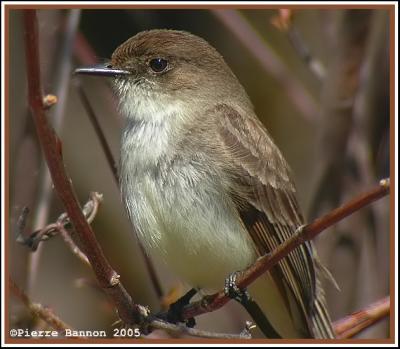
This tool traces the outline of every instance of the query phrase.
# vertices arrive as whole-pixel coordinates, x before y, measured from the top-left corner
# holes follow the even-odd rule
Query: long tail
[[[293,310],[297,310],[296,312],[291,314],[288,307],[289,305],[285,297],[269,273],[268,272],[249,286],[248,290],[253,300],[257,303],[261,310],[265,315],[273,329],[272,333],[277,332],[281,338],[305,338],[311,336],[310,331],[311,324],[306,324],[304,321],[304,316],[299,312],[297,304],[293,296],[289,294],[290,300],[293,305]],[[264,333],[267,338],[274,338],[274,336],[269,336],[268,334]],[[254,319],[258,328],[262,326]],[[256,337],[258,337],[258,333],[256,333]]]
[[[314,338],[327,339],[331,338],[335,338],[335,334],[333,329],[331,320],[327,310],[324,291],[321,286],[319,278],[317,278],[316,283],[316,297],[314,301],[314,306],[311,311],[310,318],[310,329],[314,337]]]
[[[252,284],[249,288],[250,295],[257,303],[269,321],[274,330],[283,338],[310,338],[325,339],[336,338],[327,309],[324,292],[319,279],[318,274],[316,280],[316,296],[314,300],[314,304],[309,311],[307,317],[306,321],[294,298],[288,289],[288,299],[290,304],[286,303],[275,283],[268,272],[265,276],[261,277]],[[288,312],[288,305],[290,309]],[[266,337],[274,338],[269,336]]]

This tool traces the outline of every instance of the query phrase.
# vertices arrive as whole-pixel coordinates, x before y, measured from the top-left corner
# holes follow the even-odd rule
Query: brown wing
[[[296,192],[287,163],[261,123],[256,117],[245,118],[234,109],[223,104],[217,107],[214,112],[218,113],[219,135],[224,144],[235,169],[232,173],[241,173],[234,178],[235,186],[232,195],[238,203],[237,207],[240,215],[250,234],[260,254],[264,254],[274,250],[277,246],[290,237],[304,221],[295,196]],[[308,243],[304,243],[289,254],[286,258],[279,262],[277,269],[295,297],[303,313],[313,336],[318,329],[314,329],[313,313],[316,306],[316,300],[317,284],[312,245]],[[330,321],[327,326],[329,333]]]

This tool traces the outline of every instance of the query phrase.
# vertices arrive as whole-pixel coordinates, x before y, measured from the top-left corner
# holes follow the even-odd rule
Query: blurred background
[[[122,121],[116,110],[116,101],[106,79],[91,77],[72,77],[74,67],[95,63],[109,58],[116,47],[139,31],[155,28],[186,30],[202,37],[218,49],[243,85],[255,106],[257,114],[266,126],[291,166],[295,177],[300,203],[309,222],[389,176],[389,13],[385,10],[237,10],[230,9],[216,10],[38,10],[42,80],[44,92],[58,96],[58,103],[49,110],[48,117],[61,138],[65,165],[82,205],[88,200],[90,191],[102,192],[104,200],[92,225],[105,254],[135,301],[157,311],[171,299],[175,299],[188,289],[158,259],[152,259],[162,294],[154,288],[144,259],[121,202],[118,188],[95,131],[82,102],[82,91],[87,96],[117,162]],[[33,301],[49,307],[67,323],[76,329],[110,329],[118,316],[96,284],[92,271],[75,257],[59,236],[40,244],[36,253],[16,242],[17,222],[25,205],[30,209],[24,232],[25,236],[57,219],[63,209],[52,186],[39,146],[27,102],[22,12],[18,10],[9,11],[9,156],[10,229],[9,248],[9,274]],[[316,240],[320,258],[332,273],[341,288],[340,293],[327,281],[325,286],[331,317],[336,320],[389,294],[389,198],[384,198],[323,233]],[[231,302],[222,309],[197,318],[198,328],[221,332],[239,333],[249,317],[237,304]],[[31,316],[18,300],[10,298],[9,317],[11,327],[44,328],[45,324]],[[388,321],[384,320],[360,334],[361,338],[388,338]],[[155,331],[153,337],[169,337],[166,333]]]

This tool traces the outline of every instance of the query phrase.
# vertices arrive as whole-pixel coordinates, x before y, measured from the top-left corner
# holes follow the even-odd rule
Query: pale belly
[[[244,269],[255,261],[256,255],[253,243],[249,235],[242,225],[228,199],[216,191],[205,190],[206,186],[199,184],[192,188],[177,186],[160,186],[149,176],[145,176],[139,181],[130,184],[130,194],[124,196],[132,222],[138,232],[138,236],[148,253],[161,256],[167,265],[185,281],[194,287],[219,289],[223,287],[225,278],[232,272]]]
[[[225,280],[232,272],[243,270],[254,262],[257,257],[254,246],[249,234],[242,225],[235,211],[230,205],[229,200],[215,190],[205,190],[210,184],[204,185],[199,184],[191,188],[187,187],[159,185],[148,175],[136,177],[142,179],[126,182],[124,197],[130,217],[140,240],[149,254],[159,256],[164,260],[168,267],[192,287],[207,289],[221,290],[224,286]],[[250,292],[276,330],[287,339],[302,336],[295,327],[284,300],[268,272],[248,288]]]
[[[243,225],[230,199],[223,195],[224,191],[219,188],[222,173],[212,173],[213,166],[187,161],[168,168],[164,172],[159,169],[161,159],[171,159],[168,155],[175,152],[175,147],[169,148],[175,139],[169,126],[164,120],[179,120],[179,105],[172,104],[165,110],[165,103],[155,104],[156,99],[149,98],[145,103],[136,104],[136,109],[125,110],[128,121],[121,144],[121,187],[123,196],[130,218],[140,240],[148,253],[162,257],[171,270],[193,287],[222,290],[226,278],[230,273],[244,269],[253,263],[257,257],[253,241]],[[248,288],[275,328],[286,337],[294,337],[298,336],[286,307],[285,301],[268,273],[260,278]],[[164,179],[154,180],[157,171],[164,174]],[[135,101],[144,100],[134,96]]]

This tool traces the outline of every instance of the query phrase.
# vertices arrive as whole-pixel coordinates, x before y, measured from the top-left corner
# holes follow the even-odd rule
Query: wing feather
[[[280,244],[289,238],[304,221],[296,197],[296,191],[289,167],[285,160],[260,121],[254,116],[244,118],[238,111],[222,103],[212,112],[217,113],[218,127],[218,135],[225,146],[225,150],[231,164],[235,169],[231,172],[235,175],[232,195],[236,197],[239,192],[243,202],[237,205],[240,216],[251,236],[260,255],[273,251]],[[320,288],[316,278],[316,270],[313,255],[313,245],[307,241],[293,251],[277,265],[277,270],[293,294],[309,326],[311,333],[317,336],[333,336],[326,310],[322,311],[317,308],[324,307],[324,299],[320,297]]]

